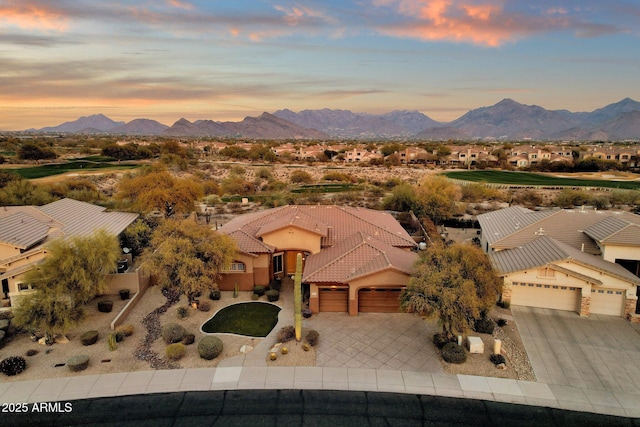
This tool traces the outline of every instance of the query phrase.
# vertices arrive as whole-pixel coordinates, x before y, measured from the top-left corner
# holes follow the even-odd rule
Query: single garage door
[[[402,289],[400,288],[365,288],[358,291],[358,308],[359,312],[395,313],[400,311],[400,303],[399,299]]]
[[[319,310],[322,312],[348,312],[348,301],[349,295],[348,288],[319,288]]]
[[[622,316],[625,302],[625,291],[618,289],[608,289],[596,287],[592,287],[591,294],[590,313],[597,314],[601,314],[617,316]]]
[[[525,306],[563,310],[579,312],[581,296],[581,289],[579,288],[557,285],[546,285],[526,283],[513,283],[511,304]]]

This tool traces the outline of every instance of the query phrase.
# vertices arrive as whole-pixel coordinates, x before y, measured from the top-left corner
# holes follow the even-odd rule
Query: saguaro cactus
[[[302,290],[301,286],[302,268],[302,254],[298,252],[297,256],[295,277],[294,284],[294,323],[296,340],[301,342],[302,328]]]

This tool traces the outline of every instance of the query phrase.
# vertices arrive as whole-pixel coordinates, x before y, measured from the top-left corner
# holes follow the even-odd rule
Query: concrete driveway
[[[640,333],[623,318],[593,314],[588,318],[580,318],[576,313],[527,307],[511,307],[514,317],[538,381],[549,384],[578,387],[614,392],[622,392],[640,395]]]

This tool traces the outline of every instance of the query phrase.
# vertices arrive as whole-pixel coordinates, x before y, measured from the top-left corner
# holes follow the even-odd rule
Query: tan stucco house
[[[117,236],[139,216],[135,213],[109,212],[103,207],[67,198],[41,206],[0,206],[0,280],[2,287],[2,308],[6,309],[15,305],[21,295],[33,291],[30,285],[22,282],[26,273],[37,266],[47,255],[47,244],[56,239],[80,235],[84,236],[92,234],[96,229],[103,229]],[[126,288],[133,292],[137,292],[141,279],[141,271],[109,275],[110,293],[117,293],[118,289]],[[131,265],[131,255],[122,254],[123,259],[127,257],[128,265]]]
[[[640,216],[626,212],[583,209],[559,209],[535,211],[516,206],[480,215],[478,220],[482,229],[481,245],[488,254],[494,267],[504,280],[502,300],[517,305],[573,311],[588,317],[590,313],[623,316],[634,322],[640,322],[640,306],[637,301],[640,290]]]
[[[221,290],[232,290],[236,283],[241,290],[251,290],[254,285],[268,285],[273,279],[294,274],[297,253],[303,254],[303,281],[309,288],[309,307],[314,312],[326,311],[347,312],[352,315],[365,311],[394,312],[399,310],[398,298],[402,289],[406,286],[418,256],[414,251],[416,243],[395,219],[389,213],[360,208],[320,206],[286,206],[238,216],[218,230],[234,238],[239,249],[237,257],[219,283]]]

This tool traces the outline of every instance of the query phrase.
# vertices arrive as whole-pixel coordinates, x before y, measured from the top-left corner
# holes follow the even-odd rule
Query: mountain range
[[[199,120],[192,122],[182,118],[170,126],[148,119],[136,119],[127,123],[114,121],[101,114],[84,117],[56,126],[39,129],[30,129],[26,132],[49,133],[102,133],[128,135],[200,136],[239,137],[259,139],[384,139],[397,138],[431,140],[505,139],[510,140],[530,139],[535,140],[640,140],[640,102],[627,98],[590,112],[572,112],[565,110],[548,110],[539,106],[522,104],[510,99],[505,99],[492,106],[477,108],[448,123],[437,122],[419,111],[398,110],[383,114],[356,113],[346,110],[325,109],[294,112],[287,109],[279,110],[272,114],[266,112],[257,117],[247,117],[239,122],[222,122],[210,120]]]

